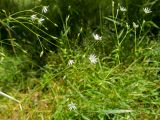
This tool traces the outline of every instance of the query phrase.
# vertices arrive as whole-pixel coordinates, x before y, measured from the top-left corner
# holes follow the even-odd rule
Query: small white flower
[[[93,34],[95,33],[92,34],[95,40],[102,40],[102,36],[100,36],[97,34]]]
[[[135,29],[139,27],[139,25],[134,22],[133,23],[133,28],[135,28]]]
[[[69,105],[68,103],[68,108],[71,112],[71,110],[76,110],[77,108],[75,104],[74,103],[70,103]]]
[[[42,22],[46,19],[41,18],[39,19],[38,20],[38,25],[42,25]]]
[[[146,13],[144,14],[148,14],[152,12],[149,8],[145,7],[147,8],[143,8],[143,11]]]
[[[42,13],[47,13],[48,11],[48,7],[50,6],[43,6],[42,9]]]
[[[128,10],[124,7],[121,7],[120,5],[120,11],[125,12]]]
[[[31,19],[33,22],[37,19],[37,15],[31,15]]]
[[[97,58],[96,55],[92,54],[89,56],[89,58],[90,62],[94,64],[97,62]]]
[[[69,66],[73,65],[75,63],[74,60],[69,60],[68,63]]]

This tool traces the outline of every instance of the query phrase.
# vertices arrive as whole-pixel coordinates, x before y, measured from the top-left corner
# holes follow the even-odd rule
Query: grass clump
[[[55,61],[47,63],[45,67],[45,72],[37,82],[33,88],[29,86],[25,92],[14,92],[17,91],[13,88],[9,93],[21,101],[22,111],[20,109],[18,104],[16,105],[10,101],[4,99],[6,98],[1,99],[2,103],[6,106],[5,111],[11,110],[10,114],[10,117],[15,116],[14,111],[18,112],[18,119],[26,119],[24,118],[32,119],[65,119],[63,118],[72,119],[135,119],[155,119],[159,114],[159,89],[158,64],[150,63],[149,59],[150,55],[142,61],[136,60],[131,64],[127,66],[120,64],[116,66],[109,66],[107,63],[103,62],[101,57],[96,56],[95,65],[89,60],[90,54],[84,54],[80,53],[76,56],[74,56],[72,64],[67,62],[71,59],[61,60],[62,56],[59,56],[59,60],[55,63]],[[5,118],[5,112],[3,111],[2,117]]]
[[[9,10],[1,10],[0,29],[1,30],[0,39],[1,44],[0,55],[0,119],[7,120],[24,120],[30,120],[34,119],[45,120],[84,120],[145,120],[158,120],[160,114],[159,107],[160,109],[159,93],[160,87],[159,80],[160,76],[159,61],[160,46],[159,41],[159,32],[152,32],[153,29],[159,30],[159,26],[150,17],[146,19],[153,12],[151,8],[156,2],[151,3],[149,2],[145,4],[141,1],[137,3],[136,11],[138,15],[143,14],[140,19],[135,16],[130,17],[130,12],[133,11],[130,7],[135,2],[127,1],[110,1],[106,2],[103,0],[92,2],[91,0],[87,1],[71,1],[67,2],[63,0],[57,1],[34,1],[34,6],[31,2],[26,4],[26,8],[30,10],[23,10],[16,12],[10,14]],[[87,15],[89,12],[93,19],[92,21]],[[35,7],[30,9],[29,4]],[[109,11],[106,13],[105,5]],[[80,9],[83,5],[87,8]],[[95,10],[96,16],[92,16]],[[55,3],[51,5],[48,3]],[[91,6],[89,11],[87,9]]]

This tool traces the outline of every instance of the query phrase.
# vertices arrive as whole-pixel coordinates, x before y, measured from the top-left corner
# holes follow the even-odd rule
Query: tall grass
[[[24,1],[15,0],[11,1],[3,2],[0,15],[0,40],[1,44],[0,55],[0,91],[1,95],[0,115],[0,119],[18,119],[63,120],[67,119],[102,120],[134,120],[153,119],[158,120],[159,116],[159,52],[159,32],[153,32],[152,29],[159,30],[159,25],[152,18],[154,12],[152,6],[156,6],[157,1],[132,1],[124,0],[126,1],[86,0],[70,0]],[[7,5],[14,5],[20,6],[12,12]],[[13,102],[18,100],[18,104]],[[145,11],[145,8],[150,11]]]

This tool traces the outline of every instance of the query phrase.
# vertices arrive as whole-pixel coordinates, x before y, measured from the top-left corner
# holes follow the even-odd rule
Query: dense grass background
[[[114,120],[158,120],[160,117],[160,99],[160,61],[159,57],[160,53],[160,42],[159,24],[160,13],[159,8],[160,2],[157,0],[68,0],[1,0],[0,3],[0,90],[0,119],[5,120],[32,120],[36,119],[41,120]],[[149,8],[152,12],[147,14],[144,12],[144,8]],[[41,11],[46,5],[46,13]],[[33,15],[37,17],[33,19]],[[122,8],[126,9],[123,12]]]

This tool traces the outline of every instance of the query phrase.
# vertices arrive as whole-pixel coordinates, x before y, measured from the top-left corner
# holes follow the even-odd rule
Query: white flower
[[[95,33],[92,34],[95,40],[102,40],[102,36],[100,36],[97,34],[93,34]]]
[[[146,13],[144,14],[148,14],[152,12],[149,8],[143,8],[143,11]]]
[[[47,13],[48,9],[49,6],[43,6],[42,9],[42,13]]]
[[[69,66],[74,64],[75,63],[74,60],[69,60],[68,63]]]
[[[98,61],[97,60],[96,55],[92,54],[89,56],[89,58],[90,62],[94,64]]]
[[[33,22],[37,19],[37,15],[31,15],[31,19]]]
[[[120,5],[120,11],[125,12],[128,10],[124,7],[121,7]]]
[[[76,110],[77,108],[75,104],[74,103],[70,103],[69,105],[68,103],[68,108],[71,112],[71,110]]]
[[[39,19],[38,20],[38,25],[42,25],[42,22],[46,19],[41,18]]]
[[[135,28],[135,29],[139,27],[139,25],[134,22],[133,23],[133,28]]]

